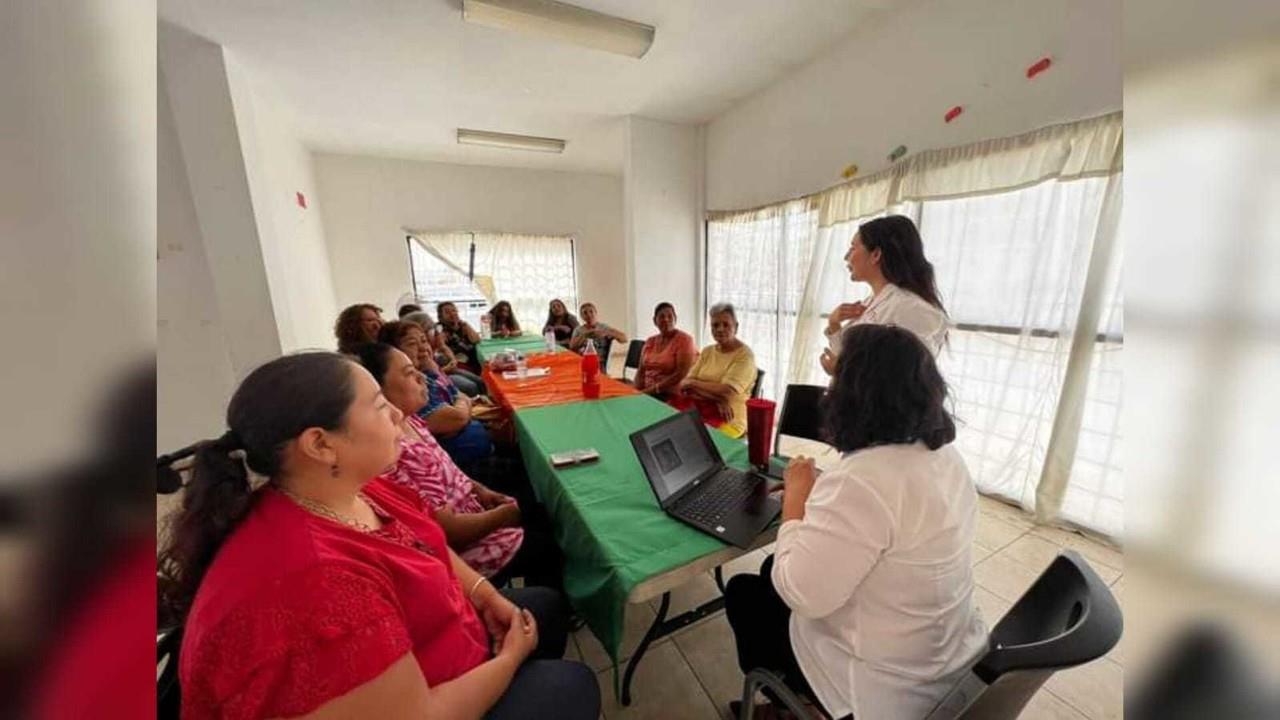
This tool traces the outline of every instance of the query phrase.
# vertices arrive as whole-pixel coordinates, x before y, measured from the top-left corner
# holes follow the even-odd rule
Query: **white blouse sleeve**
[[[839,356],[843,342],[844,333],[849,325],[843,325],[833,333],[827,334],[824,327],[823,332],[826,337],[828,346],[832,353]]]
[[[883,319],[883,324],[890,324],[902,327],[914,333],[936,355],[941,347],[943,334],[947,323],[946,317],[942,311],[924,301],[898,303]]]
[[[779,530],[775,549],[772,579],[779,596],[799,616],[813,619],[825,617],[845,604],[891,543],[893,532],[892,515],[880,496],[855,477],[827,472],[819,478],[806,505],[804,519],[784,522]]]

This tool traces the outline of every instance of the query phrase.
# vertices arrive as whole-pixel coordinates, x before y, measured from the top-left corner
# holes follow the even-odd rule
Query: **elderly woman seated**
[[[733,305],[726,303],[713,305],[709,313],[714,344],[702,349],[685,378],[678,386],[678,394],[668,403],[680,410],[696,408],[706,424],[719,429],[731,437],[741,437],[746,429],[746,403],[756,379],[757,370],[752,350],[736,337],[738,323]]]
[[[441,372],[448,376],[461,392],[472,398],[487,394],[487,389],[481,377],[462,366],[453,351],[445,341],[444,333],[437,329],[435,319],[418,305],[411,304],[400,307],[401,321],[415,323],[423,329],[433,354],[433,359]]]
[[[424,403],[414,410],[425,422],[430,431],[453,460],[470,474],[478,473],[478,464],[494,455],[494,446],[490,435],[482,423],[474,417],[474,412],[482,400],[473,400],[459,390],[434,360],[429,341],[423,329],[415,323],[407,321],[394,321],[383,326],[378,335],[378,341],[398,348],[408,356],[424,377],[425,386]]]

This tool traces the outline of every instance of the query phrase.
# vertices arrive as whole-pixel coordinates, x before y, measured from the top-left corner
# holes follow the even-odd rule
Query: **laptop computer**
[[[781,512],[780,500],[769,494],[769,482],[764,476],[726,466],[707,429],[695,411],[675,415],[631,434],[630,439],[661,508],[671,516],[714,537],[742,548],[748,548],[764,528]]]

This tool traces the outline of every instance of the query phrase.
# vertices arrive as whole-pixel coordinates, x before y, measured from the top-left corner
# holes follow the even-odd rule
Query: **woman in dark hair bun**
[[[165,603],[185,624],[178,662],[183,718],[347,717],[453,717],[522,718],[526,713],[591,720],[599,715],[597,679],[584,665],[562,661],[568,631],[563,598],[544,587],[502,593],[448,549],[444,534],[413,493],[376,476],[398,460],[401,416],[366,370],[338,353],[310,352],[278,358],[249,373],[232,398],[225,417],[230,431],[198,447],[192,476],[158,562]],[[266,482],[253,483],[249,470]]]
[[[811,460],[800,456],[785,471],[782,519],[774,552],[757,574],[735,575],[726,588],[726,614],[734,633],[742,669],[764,667],[778,672],[791,687],[823,708],[830,717],[924,718],[986,649],[987,629],[973,601],[972,545],[976,513],[976,490],[962,457],[952,444],[957,430],[946,408],[947,390],[930,351],[914,332],[896,326],[861,324],[847,329],[822,408],[827,439],[843,456],[819,477]]]

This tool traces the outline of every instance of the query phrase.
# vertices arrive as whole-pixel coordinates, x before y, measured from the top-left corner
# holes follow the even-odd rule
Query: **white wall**
[[[213,279],[206,255],[164,80],[158,83],[157,120],[157,218],[157,451],[166,452],[183,447],[199,439],[216,436],[223,431],[226,404],[236,382],[218,308]]]
[[[167,94],[200,237],[213,286],[213,297],[222,327],[225,346],[236,376],[241,377],[253,368],[281,354],[281,344],[265,268],[243,152],[221,47],[162,21],[158,35],[160,80]],[[201,377],[191,377],[187,382],[204,382]]]
[[[331,328],[336,309],[309,153],[299,142],[281,108],[221,46],[163,22],[159,27],[158,234],[158,443],[170,450],[223,431],[225,407],[237,381],[257,366],[286,352],[308,347],[332,347]],[[308,209],[294,204],[297,190],[308,196]]]
[[[855,31],[832,50],[713,120],[707,131],[707,206],[712,209],[749,208],[815,192],[840,182],[842,168],[855,162],[864,175],[888,166],[887,155],[902,143],[912,152],[1021,133],[1048,125],[1118,110],[1122,105],[1121,4],[1113,0],[928,0],[911,4]],[[1043,55],[1053,56],[1054,67],[1029,82],[1024,69]],[[964,105],[964,113],[951,124],[944,123],[943,116],[954,105]]]
[[[700,270],[699,253],[703,212],[702,197],[703,150],[698,127],[658,121],[632,116],[627,119],[624,162],[624,219],[626,234],[628,285],[634,306],[629,332],[634,337],[644,337],[653,333],[652,308],[661,300],[673,303],[681,317],[681,325],[696,334],[700,309],[697,292]]]
[[[337,309],[314,178],[311,152],[299,141],[289,116],[266,88],[255,84],[248,70],[227,52],[227,72],[245,164],[282,351],[287,352],[310,348],[332,348],[332,325]],[[296,200],[297,191],[305,195],[307,207],[301,207]]]
[[[619,323],[632,314],[625,282],[626,267],[622,223],[622,179],[608,175],[470,166],[379,158],[316,154],[315,167],[338,309],[357,302],[373,302],[394,314],[395,301],[412,290],[404,228],[423,230],[480,230],[575,236],[579,298],[596,302],[603,320]]]

